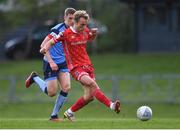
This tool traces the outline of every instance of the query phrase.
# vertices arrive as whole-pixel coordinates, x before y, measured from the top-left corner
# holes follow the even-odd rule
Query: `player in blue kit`
[[[53,121],[62,121],[62,119],[58,118],[58,113],[60,109],[66,100],[67,98],[68,92],[70,89],[70,76],[69,71],[67,67],[65,58],[62,44],[60,43],[61,44],[57,44],[50,49],[44,56],[43,61],[43,65],[44,79],[46,80],[43,80],[39,77],[37,73],[33,71],[26,80],[25,84],[27,89],[28,88],[32,85],[31,84],[35,82],[43,92],[47,94],[48,96],[52,97],[56,95],[58,88],[58,82],[59,82],[61,90],[58,96],[57,97],[54,107],[50,120]],[[57,24],[56,26],[51,29],[51,33],[45,38],[41,45],[41,48],[50,40],[54,37],[56,37],[59,33],[64,31],[66,29],[74,24],[74,20],[73,22],[74,17],[73,14],[74,14],[76,10],[73,8],[67,8],[64,13],[64,22],[62,23]]]

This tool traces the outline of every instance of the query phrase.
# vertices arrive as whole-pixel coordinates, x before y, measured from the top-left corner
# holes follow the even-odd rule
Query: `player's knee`
[[[94,97],[92,96],[90,96],[88,100],[88,102],[90,102],[94,100]]]
[[[89,102],[94,100],[94,96],[90,93],[86,93],[84,96],[84,100],[88,102]]]
[[[48,96],[52,97],[56,95],[57,91],[58,90],[54,88],[50,88],[49,90],[48,88]]]
[[[87,102],[91,101],[93,97],[92,97],[89,95],[84,95],[84,100]]]
[[[86,84],[86,85],[93,88],[96,87],[97,87],[97,85],[95,81],[91,81]]]
[[[57,94],[54,92],[48,92],[48,96],[53,97]]]
[[[71,88],[70,84],[68,84],[62,87],[62,91],[68,93],[69,92]]]

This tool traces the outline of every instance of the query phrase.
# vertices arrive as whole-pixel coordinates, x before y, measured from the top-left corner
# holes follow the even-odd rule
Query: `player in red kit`
[[[75,79],[81,83],[84,89],[84,95],[77,100],[68,110],[64,112],[64,117],[67,118],[72,121],[74,117],[74,113],[83,107],[95,98],[99,101],[104,104],[111,109],[118,113],[120,112],[120,103],[117,99],[114,103],[101,91],[98,85],[95,80],[94,69],[86,50],[86,45],[88,41],[93,40],[94,40],[97,34],[97,30],[95,29],[90,30],[87,28],[87,24],[89,19],[89,15],[85,11],[81,10],[74,12],[74,26],[67,29],[61,34],[60,34],[55,38],[49,41],[40,51],[42,53],[46,53],[50,47],[59,41],[62,41],[66,58],[66,61],[71,74],[73,77]]]

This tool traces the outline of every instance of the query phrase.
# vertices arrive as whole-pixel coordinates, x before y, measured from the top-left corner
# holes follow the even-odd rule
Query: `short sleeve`
[[[55,43],[60,42],[64,42],[64,38],[65,40],[64,36],[64,32],[59,33],[56,37],[53,37],[53,39]]]

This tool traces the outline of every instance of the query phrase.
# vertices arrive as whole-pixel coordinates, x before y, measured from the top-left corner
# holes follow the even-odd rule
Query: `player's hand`
[[[55,43],[53,39],[49,40],[40,50],[40,53],[44,54],[48,51],[50,47],[54,45]]]
[[[91,33],[94,35],[96,35],[98,31],[98,28],[91,28]]]
[[[43,46],[40,50],[41,55],[42,54],[45,54],[47,51],[48,50],[44,47]]]
[[[49,62],[49,63],[52,70],[53,71],[59,70],[58,69],[58,68],[57,64],[53,61]]]
[[[98,29],[96,28],[91,28],[90,33],[90,40],[88,41],[90,41],[94,40],[97,36],[97,33]]]

